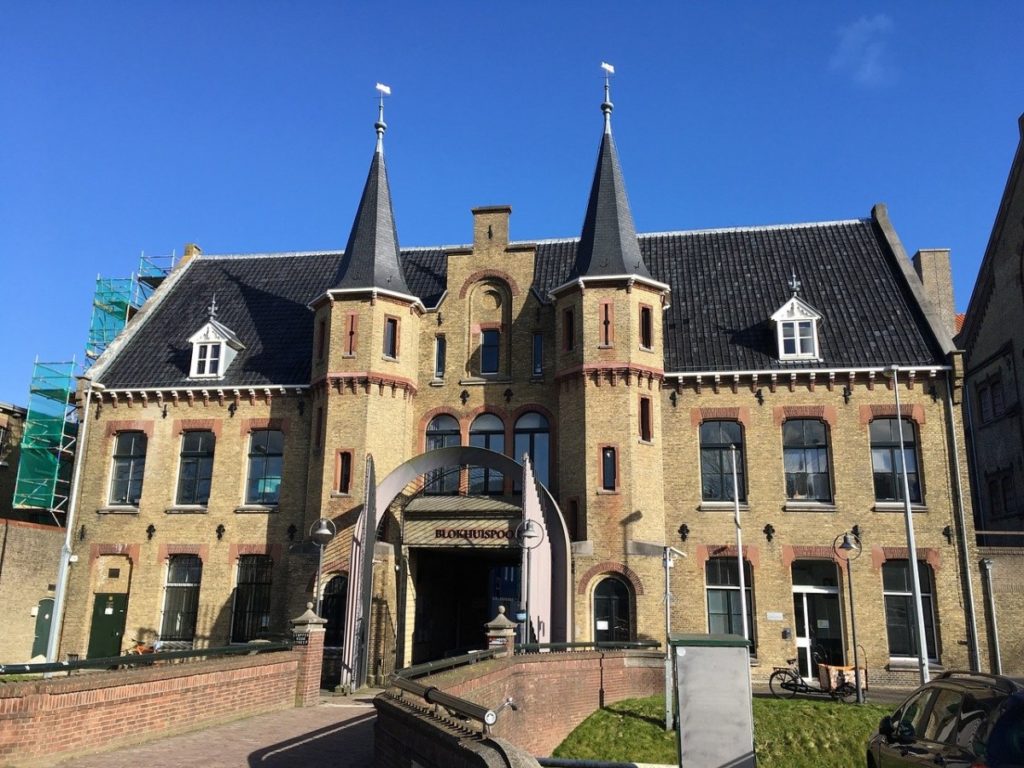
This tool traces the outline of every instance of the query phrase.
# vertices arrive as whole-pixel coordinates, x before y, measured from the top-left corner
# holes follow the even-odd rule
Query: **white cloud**
[[[862,17],[856,21],[839,29],[839,43],[829,62],[830,69],[850,76],[854,82],[864,86],[881,86],[891,81],[896,71],[888,50],[888,41],[893,32],[894,26],[892,19],[887,15],[879,13],[871,17]]]

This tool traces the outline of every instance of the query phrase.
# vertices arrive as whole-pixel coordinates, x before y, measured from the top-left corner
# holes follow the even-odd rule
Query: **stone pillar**
[[[514,636],[518,625],[505,616],[505,606],[498,605],[498,614],[492,621],[485,624],[488,650],[497,650],[496,657],[505,657],[513,655],[514,647]]]
[[[296,678],[296,707],[316,706],[319,702],[319,696],[324,644],[325,628],[326,620],[319,617],[313,612],[313,602],[308,602],[304,613],[291,621],[294,645],[293,651],[298,657],[298,668]]]

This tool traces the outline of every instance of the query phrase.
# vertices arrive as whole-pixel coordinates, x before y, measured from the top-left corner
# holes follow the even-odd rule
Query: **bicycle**
[[[833,701],[848,702],[855,700],[857,692],[854,671],[850,668],[825,664],[821,654],[814,652],[814,661],[819,665],[819,674],[821,681],[828,680],[828,685],[811,686],[802,677],[795,658],[786,660],[790,667],[775,667],[769,679],[769,689],[775,698],[790,699],[799,694],[813,696],[830,696]],[[835,672],[835,682],[831,675]]]

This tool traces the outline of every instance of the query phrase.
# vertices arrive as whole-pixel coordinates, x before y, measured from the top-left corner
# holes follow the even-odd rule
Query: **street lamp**
[[[523,618],[523,644],[529,643],[531,638],[530,631],[531,624],[529,588],[531,557],[531,551],[541,545],[544,536],[543,531],[533,520],[526,518],[517,528],[515,536],[522,550],[520,615],[516,619]]]
[[[854,661],[854,669],[856,692],[856,700],[858,704],[864,704],[864,699],[861,681],[854,602],[854,595],[851,562],[859,557],[862,551],[862,545],[858,535],[849,532],[845,532],[834,539],[832,547],[837,558],[845,560],[850,601],[850,615]]]
[[[310,539],[319,547],[319,555],[316,582],[315,595],[316,615],[320,616],[322,598],[320,585],[322,576],[323,556],[325,546],[336,536],[336,526],[332,521],[326,518],[321,518],[311,525],[309,533]]]

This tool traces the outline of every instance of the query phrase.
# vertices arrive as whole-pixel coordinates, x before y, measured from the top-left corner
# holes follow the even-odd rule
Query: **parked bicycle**
[[[826,664],[822,653],[815,649],[813,656],[819,672],[819,686],[808,684],[801,674],[795,658],[787,660],[789,667],[775,667],[769,679],[769,687],[773,697],[786,699],[794,697],[798,694],[813,696],[830,696],[834,701],[847,702],[855,700],[857,692],[855,669],[851,667]],[[863,690],[867,690],[865,673],[862,669],[861,681]]]

